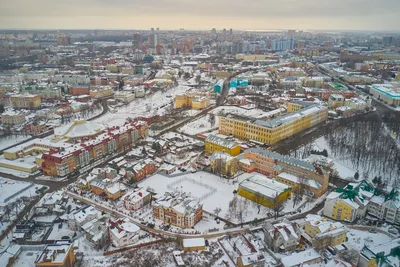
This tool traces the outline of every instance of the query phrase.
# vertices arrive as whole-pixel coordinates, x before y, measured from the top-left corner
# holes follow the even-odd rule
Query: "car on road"
[[[374,229],[371,229],[367,231],[370,233],[376,233],[378,232]]]
[[[322,253],[322,255],[325,259],[330,260],[332,259],[332,256],[329,252],[325,251]]]

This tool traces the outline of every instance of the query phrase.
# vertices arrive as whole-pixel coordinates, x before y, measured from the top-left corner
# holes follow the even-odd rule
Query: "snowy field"
[[[26,140],[32,137],[29,135],[20,135],[14,136],[14,135],[12,136],[8,136],[0,137],[0,150],[2,150],[11,146],[13,146]]]
[[[0,206],[4,206],[9,204],[24,196],[25,196],[29,197],[37,195],[35,191],[39,188],[39,186],[35,186],[31,183],[24,182],[11,180],[9,179],[0,177]],[[17,195],[13,196],[13,195],[17,193],[19,193]]]
[[[127,118],[145,117],[149,117],[157,115],[164,115],[169,104],[173,103],[176,95],[184,93],[191,88],[184,86],[179,86],[167,90],[164,92],[158,91],[151,95],[144,98],[138,98],[131,102],[127,106],[116,108],[113,112],[109,112],[103,116],[94,120],[94,121],[99,123],[103,123],[108,126],[116,126],[123,125]]]
[[[143,181],[137,185],[146,189],[151,188],[159,195],[163,195],[168,191],[181,191],[189,194],[200,201],[204,210],[212,214],[217,207],[222,210],[218,215],[235,223],[239,223],[239,219],[232,215],[229,209],[229,203],[234,197],[233,191],[237,189],[240,182],[250,177],[255,174],[244,173],[233,180],[227,180],[218,176],[205,172],[197,172],[170,178],[159,174],[154,175]],[[272,213],[268,207],[260,206],[260,212],[258,212],[258,205],[251,201],[238,196],[238,200],[245,200],[247,207],[244,215],[243,222],[248,222],[258,218],[268,217],[268,213]],[[293,205],[293,198],[289,199],[285,202],[282,214],[284,214],[298,210],[300,205],[303,212],[313,207],[313,203],[306,203],[308,198],[304,197],[300,203]],[[214,221],[209,219],[210,224],[201,226],[199,230],[208,229],[212,228],[216,226]]]
[[[351,228],[347,235],[348,239],[347,243],[351,244],[357,251],[361,251],[361,249],[365,246],[363,245],[369,246],[371,247],[380,245],[388,242],[392,240],[391,238],[384,234],[380,233],[371,233],[367,231],[358,230],[352,229]]]
[[[190,135],[196,135],[200,133],[206,132],[213,129],[218,128],[218,116],[215,117],[215,119],[214,123],[211,123],[209,117],[211,116],[208,114],[205,116],[201,117],[198,119],[194,121],[189,123],[182,127],[177,130],[180,132]]]

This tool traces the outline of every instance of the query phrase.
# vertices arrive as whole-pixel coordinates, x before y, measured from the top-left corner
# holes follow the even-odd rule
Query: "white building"
[[[68,218],[68,225],[70,229],[74,231],[78,230],[86,223],[93,220],[93,219],[100,218],[101,216],[101,212],[93,207],[92,206],[88,206],[86,207],[81,209],[75,212],[70,214]]]
[[[125,218],[114,222],[110,220],[109,232],[110,234],[110,242],[116,247],[122,247],[130,245],[135,243],[139,240],[140,228]]]
[[[282,222],[274,224],[267,222],[263,227],[264,235],[264,239],[268,246],[275,252],[285,251],[289,251],[294,250],[299,243],[301,237],[300,226],[295,222],[291,222],[286,219],[285,218]]]
[[[138,210],[142,207],[149,203],[151,200],[151,194],[143,188],[136,191],[126,194],[123,198],[124,207],[128,210]]]

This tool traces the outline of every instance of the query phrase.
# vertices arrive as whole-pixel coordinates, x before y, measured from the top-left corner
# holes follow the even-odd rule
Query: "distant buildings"
[[[153,205],[153,217],[157,219],[161,220],[169,224],[183,228],[191,228],[201,220],[203,213],[203,206],[196,201],[192,198],[183,193],[174,192],[176,193],[166,192],[164,196],[156,200]]]
[[[6,126],[10,126],[19,125],[25,122],[25,115],[23,112],[10,110],[7,110],[1,114],[0,115],[0,120],[2,124]]]
[[[185,108],[200,109],[204,109],[209,107],[210,105],[210,96],[208,92],[206,93],[202,93],[198,92],[200,93],[187,93],[175,96],[175,108]]]
[[[370,92],[375,98],[395,107],[396,107],[400,106],[400,84],[374,84],[370,86]]]
[[[91,98],[101,98],[110,96],[113,94],[113,90],[111,86],[99,86],[91,88],[89,93]]]
[[[26,94],[22,95],[20,94],[16,94],[18,95],[14,95],[10,96],[11,106],[17,109],[39,109],[41,105],[41,97],[38,95]]]
[[[293,50],[295,46],[294,41],[295,40],[291,38],[289,39],[281,39],[273,40],[271,43],[271,50],[274,51],[280,51]]]

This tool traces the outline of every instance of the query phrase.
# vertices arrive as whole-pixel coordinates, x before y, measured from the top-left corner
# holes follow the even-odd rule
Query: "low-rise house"
[[[367,213],[376,217],[381,220],[383,220],[389,223],[396,224],[400,225],[400,193],[397,189],[393,189],[385,195],[374,195],[370,200],[367,205]]]
[[[113,246],[118,247],[122,247],[127,246],[133,244],[135,244],[139,239],[140,228],[125,218],[126,219],[120,219],[116,221],[109,220],[110,227],[109,225],[109,231],[110,241]]]
[[[102,248],[107,244],[109,240],[107,222],[109,215],[103,215],[99,218],[96,218],[88,222],[81,226],[83,230],[86,234],[86,239],[94,245],[98,249]]]
[[[313,248],[318,249],[324,248],[328,246],[335,246],[340,244],[346,241],[348,229],[340,222],[333,222],[325,218],[318,215],[310,214],[306,216],[305,220],[303,237],[304,237],[312,243]]]
[[[59,241],[55,244],[50,244],[45,247],[38,255],[37,259],[35,261],[35,266],[38,267],[69,267],[74,266],[76,260],[73,245],[66,242]]]
[[[271,222],[267,222],[263,227],[264,235],[264,239],[267,245],[275,252],[285,252],[294,250],[299,245],[301,234],[299,225],[295,222],[291,222],[286,219],[279,223],[273,224]]]
[[[150,193],[149,192],[142,188],[142,189],[137,190],[130,193],[126,194],[123,198],[124,207],[128,210],[137,210],[151,202],[152,197]]]
[[[105,197],[111,200],[115,200],[121,197],[125,194],[125,186],[121,183],[117,182],[111,183],[108,182],[107,179],[102,180],[98,179],[93,179],[90,185],[91,189],[91,190],[94,194],[99,195],[103,197]]]
[[[290,256],[286,256],[281,259],[282,265],[284,267],[289,267],[306,266],[311,266],[314,264],[318,264],[322,262],[323,260],[319,253],[313,249],[310,249],[296,253],[291,254]]]
[[[184,239],[183,242],[183,247],[184,251],[200,251],[205,250],[205,239],[203,238],[192,238],[190,239]]]
[[[261,253],[253,253],[255,254],[245,255],[237,258],[237,266],[240,267],[262,267],[267,266],[264,264],[266,264],[264,255]]]
[[[93,207],[91,206],[87,206],[85,207],[70,214],[69,213],[68,220],[68,225],[71,230],[76,231],[80,229],[86,223],[93,220],[93,219],[100,218],[101,216],[101,212]]]

